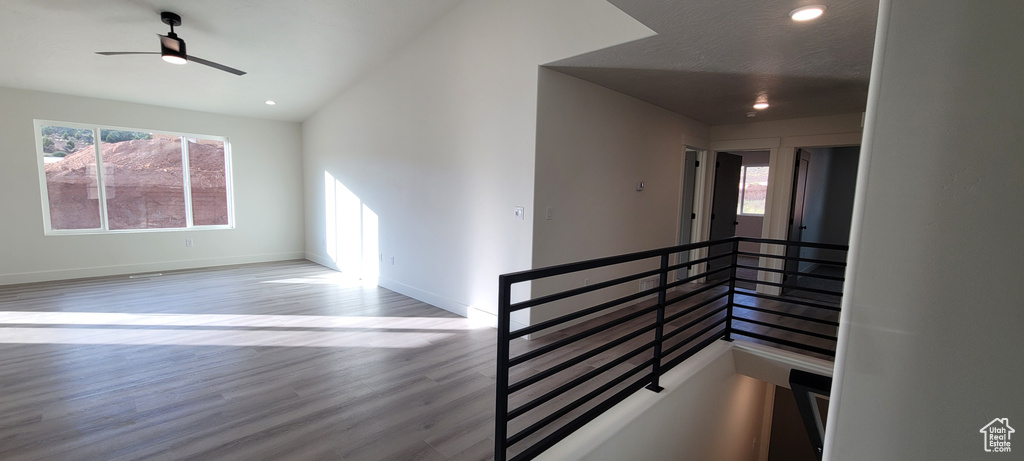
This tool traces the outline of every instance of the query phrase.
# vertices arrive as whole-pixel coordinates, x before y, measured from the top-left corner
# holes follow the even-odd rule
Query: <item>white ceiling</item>
[[[78,95],[227,114],[291,121],[303,121],[333,96],[394,53],[462,0],[177,0],[1,0],[0,9],[0,86]],[[182,16],[182,25],[174,30],[186,43],[188,54],[246,71],[248,75],[238,76],[193,63],[178,67],[162,62],[158,56],[99,56],[94,51],[159,51],[158,34],[166,34],[169,28],[160,21],[160,11],[171,11]],[[269,98],[279,103],[273,107],[263,104]]]
[[[86,0],[1,0],[0,5],[0,86],[21,88],[261,118],[302,121],[332,97],[393,54],[462,0]],[[551,63],[552,68],[636,97],[713,125],[864,111],[878,0],[819,0],[830,7],[822,20],[798,25],[787,17],[789,11],[812,0],[609,0],[613,4],[660,34],[654,37]],[[95,51],[159,51],[156,34],[166,34],[168,27],[160,22],[159,11],[172,11],[182,16],[183,24],[175,30],[187,43],[189,54],[249,72],[240,77],[192,63],[181,67],[164,63],[156,56],[99,56]],[[745,117],[758,94],[766,93],[772,106],[752,119]],[[279,102],[273,108],[262,103],[267,98]]]
[[[551,68],[627,94],[712,125],[861,112],[865,109],[878,4],[876,0],[611,0],[609,1],[659,34],[653,37],[551,63]],[[813,4],[827,5],[826,14],[817,20],[804,23],[793,22],[787,15],[795,8]],[[760,93],[766,94],[771,107],[750,118],[746,116]]]

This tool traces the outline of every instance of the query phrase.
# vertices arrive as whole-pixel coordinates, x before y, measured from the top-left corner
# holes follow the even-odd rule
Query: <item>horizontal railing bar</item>
[[[674,288],[691,282],[698,279],[707,277],[711,275],[716,274],[720,272],[732,270],[728,265],[724,267],[704,272],[682,279],[666,284],[666,289]],[[720,280],[716,285],[722,283]],[[728,278],[723,281],[728,281]]]
[[[651,324],[607,343],[578,356],[570,359],[548,368],[533,375],[508,386],[509,395],[569,368],[626,342],[655,329],[656,325]]]
[[[818,333],[791,327],[784,326],[767,322],[755,320],[747,318],[738,317],[734,317],[734,321],[744,322],[767,327],[815,337],[832,341],[837,341],[837,337],[825,334]]]
[[[829,260],[815,259],[781,255],[776,255],[760,253],[747,252],[739,251],[737,255],[757,257],[761,257],[794,261],[803,262],[815,263],[835,266],[838,267],[846,267],[846,262],[833,261]]]
[[[662,353],[662,357],[667,357],[670,353],[674,352],[680,348],[701,335],[713,330],[719,325],[724,323],[728,320],[727,318],[718,321],[688,336],[682,340],[668,348]],[[693,327],[695,324],[686,326],[686,328],[680,328],[673,330],[672,335],[666,335],[666,341],[679,334],[688,330]],[[715,316],[713,316],[707,316],[696,323],[698,324]],[[720,313],[723,311],[719,310],[712,313]]]
[[[716,241],[692,243],[668,248],[652,250],[601,258],[578,262],[516,272],[502,275],[512,284],[592,269],[658,257],[664,255],[730,243],[735,237]]]
[[[728,304],[725,305],[708,312],[682,326],[664,334],[663,337],[663,342],[679,334],[688,330],[706,320],[728,309]]]
[[[715,341],[723,337],[726,332],[724,328],[720,332],[705,339],[685,351],[679,356],[670,360],[663,365],[663,371],[667,371],[689,358]]]
[[[791,285],[773,282],[752,280],[746,278],[736,277],[736,281],[741,281],[756,284],[761,284],[771,286],[787,288],[794,291],[800,291],[843,297],[843,293],[834,291],[814,288],[801,287],[796,285]]]
[[[742,296],[747,296],[777,301],[788,304],[793,304],[838,312],[842,309],[838,306],[830,305],[797,299],[764,294],[751,291],[744,291],[736,293]]]
[[[563,426],[559,428],[538,442],[511,459],[511,461],[521,461],[531,459],[549,448],[570,434],[586,425],[598,416],[627,398],[647,385],[651,380],[650,376],[646,376],[629,385]]]
[[[539,348],[514,357],[509,357],[509,368],[536,358],[573,343],[616,326],[656,311],[658,305],[654,305],[595,326],[581,332],[559,340]]]
[[[663,271],[659,269],[653,269],[634,276],[628,276],[583,287],[512,304],[509,309],[513,312],[535,306],[552,302],[628,282],[659,274]],[[728,266],[711,271],[707,271],[666,285],[666,289],[675,287],[709,275],[725,271],[731,269]],[[621,298],[623,302],[657,293],[660,287],[655,287],[645,291]],[[512,338],[516,338],[530,333],[523,333]],[[621,303],[611,303],[608,307],[614,306]],[[557,322],[547,328],[564,322]],[[545,328],[539,328],[532,331],[539,331]],[[515,332],[523,331],[520,329]],[[573,319],[564,319],[568,321]]]
[[[759,312],[777,315],[802,320],[833,326],[838,326],[838,322],[830,321],[802,315],[756,307],[739,304],[734,303],[734,307],[757,311]],[[741,319],[744,317],[734,316],[737,319]]]
[[[846,277],[838,276],[834,276],[815,274],[808,272],[791,271],[757,266],[752,266],[740,264],[737,264],[736,268],[741,268],[753,270],[799,276],[806,276],[820,279],[844,282]]]
[[[668,300],[666,306],[688,299],[691,297],[722,286],[728,283],[729,279],[725,279],[709,283],[705,283],[703,287],[685,292]],[[674,287],[670,283],[669,288]]]
[[[599,395],[613,388],[639,372],[651,366],[653,359],[649,359],[641,364],[627,371],[594,390],[555,411],[533,424],[508,438],[508,445],[513,445],[537,431],[585,404]],[[649,376],[641,381],[650,381],[651,377]]]
[[[719,259],[726,256],[730,256],[730,253],[726,253],[726,254],[698,259],[675,264],[666,268],[667,271],[673,271],[685,268],[689,268],[696,265],[708,262],[712,260]]]
[[[806,345],[799,343],[782,339],[759,334],[735,328],[733,328],[733,334],[736,334],[753,338],[763,340],[796,348],[814,352],[831,357],[835,357],[835,351]]]
[[[665,318],[664,321],[667,324],[699,309],[728,296],[728,292],[723,292],[713,297],[703,301],[695,305],[673,314]]]
[[[816,274],[771,267],[750,263],[738,264],[738,255],[846,268],[845,258],[834,260],[850,250],[846,245],[827,244],[746,237],[733,237],[716,241],[693,243],[499,275],[500,306],[503,314],[572,299],[579,303],[580,296],[605,290],[600,296],[605,298],[637,281],[660,275],[658,286],[582,309],[516,330],[499,332],[506,356],[499,359],[499,373],[559,350],[567,351],[559,356],[551,356],[546,362],[561,361],[510,385],[506,379],[498,393],[497,413],[502,424],[496,424],[497,449],[504,460],[509,447],[535,435],[542,437],[511,459],[518,461],[533,458],[647,384],[657,385],[659,376],[721,338],[745,337],[834,358],[834,350],[803,343],[826,344],[819,341],[838,341],[835,335],[804,329],[804,321],[838,328],[839,322],[812,317],[821,313],[802,310],[795,306],[838,312],[841,307],[830,302],[798,298],[804,293],[843,297],[842,290],[800,286],[736,276],[736,268],[818,280],[845,282],[845,276]],[[513,284],[595,269],[617,265],[615,278],[510,304],[508,291]],[[568,336],[511,358],[507,350],[512,340],[596,315],[617,317]],[[557,407],[553,402],[574,394],[568,393],[592,382],[595,386],[606,378],[610,380],[561,407],[509,437],[504,423],[545,407]],[[509,411],[506,397],[569,370],[586,371],[578,376],[551,380],[552,388]],[[736,281],[793,290],[796,297],[771,295],[732,287]],[[782,246],[787,249],[763,247],[791,255],[740,251],[735,246],[740,242]],[[613,308],[633,302],[636,310],[622,315],[609,315]],[[600,334],[604,344],[592,349],[579,341]],[[642,358],[653,349],[655,355],[620,374],[614,371]],[[806,252],[794,252],[794,247],[825,250],[811,259]],[[658,303],[644,308],[641,299],[658,293]],[[661,268],[636,271],[625,264],[638,268],[648,267],[660,256]],[[682,262],[701,248],[706,257]],[[707,281],[696,289],[678,287],[703,280]],[[598,356],[601,363],[573,369]],[[615,349],[636,340],[626,353]],[[725,267],[710,269],[718,261],[727,260]],[[747,295],[752,305],[734,302]],[[736,309],[748,309],[747,318],[737,315]],[[724,280],[712,281],[713,276],[726,272]],[[643,336],[654,331],[659,334],[652,340]],[[678,329],[667,324],[686,320]],[[643,317],[658,312],[658,321]],[[638,328],[619,337],[613,336],[632,328]],[[566,417],[578,410],[583,413],[570,419]],[[724,293],[712,291],[730,284]],[[772,335],[796,335],[787,340]],[[675,304],[677,312],[664,312]],[[777,316],[760,319],[762,313]],[[698,267],[704,272],[690,276]],[[763,304],[756,299],[775,301]],[[669,265],[669,259],[679,262]],[[728,245],[728,250],[718,255]]]
[[[514,339],[555,326],[614,307],[621,304],[650,295],[652,293],[642,292],[638,292],[593,306],[589,308],[561,316],[527,327],[521,328],[510,333],[509,340]]]
[[[804,242],[770,239],[751,237],[735,237],[741,242],[762,243],[767,244],[804,247],[831,250],[846,251],[850,250],[848,245],[831,244],[812,242]]]
[[[548,295],[516,303],[510,306],[510,310],[514,312],[523,309],[553,302],[563,299],[595,291],[628,282],[633,281],[660,274],[661,269],[653,269],[644,272],[611,280]]]
[[[728,318],[724,318],[711,324],[697,332],[691,335],[684,340],[664,350],[663,358],[680,349],[685,345],[697,338],[713,330],[717,326],[726,322]]]
[[[508,412],[508,420],[514,419],[544,403],[609,370],[653,347],[656,341],[651,341],[606,364],[568,382],[534,399],[527,403]]]

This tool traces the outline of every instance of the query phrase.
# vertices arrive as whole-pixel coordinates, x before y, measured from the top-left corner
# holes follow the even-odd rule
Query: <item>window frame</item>
[[[768,176],[770,179],[771,170],[769,164],[752,164],[748,165],[742,165],[741,168],[739,190],[737,208],[737,216],[756,217],[764,217],[766,213],[743,213],[743,205],[746,188],[747,168],[768,168],[769,175]],[[767,196],[766,198],[765,212],[767,212]]]
[[[34,119],[33,125],[36,148],[37,165],[44,232],[46,236],[145,233],[234,229],[235,225],[231,145],[228,137],[144,128],[134,128],[100,124]],[[186,226],[178,228],[111,229],[109,225],[100,134],[101,130],[131,131],[178,136],[182,138],[182,176],[184,191],[186,218]],[[100,227],[91,229],[53,229],[51,224],[50,207],[45,168],[45,155],[41,132],[43,126],[54,126],[78,129],[89,129],[93,131],[96,164],[100,222]],[[188,139],[218,141],[223,142],[224,148],[226,202],[228,223],[224,225],[195,225],[193,221],[193,211],[188,144]]]

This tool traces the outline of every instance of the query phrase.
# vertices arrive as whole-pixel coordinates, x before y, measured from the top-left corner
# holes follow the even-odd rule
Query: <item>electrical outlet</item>
[[[186,239],[185,240],[185,246],[188,247],[192,247],[194,246],[194,242],[193,239],[189,238],[188,238]]]
[[[390,262],[393,267],[395,264],[395,257],[393,256],[390,257]]]

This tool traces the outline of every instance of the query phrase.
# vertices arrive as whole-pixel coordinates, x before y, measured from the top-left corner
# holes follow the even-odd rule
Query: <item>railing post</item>
[[[497,357],[495,426],[495,444],[494,461],[506,461],[507,444],[509,365],[509,348],[510,322],[511,313],[510,284],[504,275],[500,275],[499,281],[498,319],[497,336]]]
[[[659,277],[659,285],[656,316],[655,340],[652,373],[652,380],[647,389],[660,393],[663,389],[659,384],[661,370],[662,350],[663,333],[666,299],[666,291],[669,261],[670,254],[666,253],[661,256],[661,265]]]
[[[733,246],[731,256],[730,279],[729,285],[727,314],[726,321],[725,340],[732,341],[732,327],[735,289],[736,283],[736,275],[738,260],[738,254],[739,238],[733,237]]]

